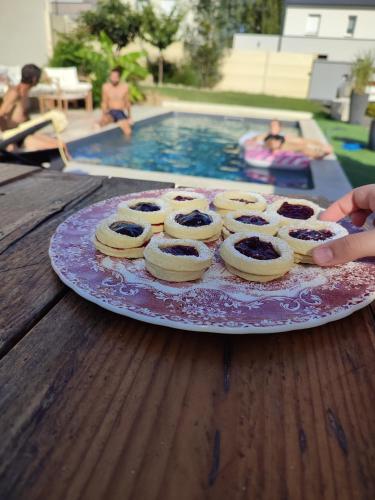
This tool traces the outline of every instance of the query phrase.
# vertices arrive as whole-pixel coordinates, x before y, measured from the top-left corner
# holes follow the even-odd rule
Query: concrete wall
[[[233,50],[253,50],[274,51],[274,52],[278,51],[280,36],[276,35],[262,35],[244,34],[235,34],[233,40]]]
[[[314,57],[311,55],[304,55],[287,53],[256,51],[232,50],[223,61],[222,70],[223,77],[221,82],[217,85],[216,89],[221,90],[225,90],[240,91],[252,93],[262,93],[271,95],[306,98],[308,94],[310,74]]]
[[[350,75],[351,69],[351,64],[348,63],[319,60],[314,61],[311,77],[308,98],[327,101],[335,99],[337,96],[337,91],[339,86],[343,81],[343,75]]]
[[[1,36],[0,51],[0,65],[8,65],[12,66],[33,63],[40,65],[46,64],[51,52],[51,43],[48,8],[48,0],[0,0],[0,32]]]
[[[374,31],[374,40],[360,40],[352,38],[344,39],[298,36],[283,36],[281,37],[275,36],[244,34],[234,34],[233,47],[236,50],[263,50],[278,51],[292,53],[311,54],[315,56],[324,55],[330,60],[335,61],[339,61],[352,62],[355,57],[362,52],[369,50],[375,50],[375,28]],[[265,47],[271,47],[266,49]]]
[[[343,8],[325,7],[287,7],[284,24],[283,36],[303,36],[307,33],[305,31],[307,18],[309,14],[316,14],[321,15],[320,27],[318,36],[325,37],[339,38],[348,36],[346,32],[348,23],[348,18],[351,14],[358,17],[354,34],[351,38],[366,39],[374,39],[375,15],[375,9],[370,9],[360,8],[355,6],[355,1],[353,1],[353,7]]]
[[[283,36],[281,40],[281,50],[287,52],[294,52],[319,55],[325,55],[329,60],[351,62],[362,52],[369,50],[375,50],[375,40],[336,39],[313,37],[291,37]]]

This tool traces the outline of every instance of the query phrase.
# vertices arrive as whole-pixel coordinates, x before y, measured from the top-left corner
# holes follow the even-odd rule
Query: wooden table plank
[[[16,242],[0,255],[0,274],[2,282],[0,289],[0,301],[3,310],[0,319],[0,358],[37,320],[65,293],[66,288],[52,270],[48,255],[49,240],[58,225],[74,212],[95,202],[118,195],[150,189],[166,188],[175,186],[171,183],[112,178],[112,179],[96,177],[95,183],[87,184],[88,176],[69,176],[67,193],[60,187],[60,197],[66,204],[68,200],[68,193],[80,199],[79,203],[69,204],[63,211],[58,213]],[[83,199],[80,193],[87,193],[88,186],[100,186]],[[15,197],[19,197],[16,187],[20,183],[15,183],[13,190]],[[70,182],[76,182],[78,186],[75,190],[70,186]],[[53,175],[53,179],[58,183],[58,176]],[[25,231],[21,226],[20,231]]]
[[[20,179],[32,174],[43,171],[43,169],[38,167],[32,166],[19,165],[11,164],[0,163],[0,186],[6,184],[15,180]]]
[[[79,176],[71,174],[63,174],[56,172],[44,171],[35,176],[30,176],[2,187],[0,194],[0,211],[2,215],[0,225],[0,254],[13,243],[50,216],[59,212],[68,204],[76,203],[100,187],[102,183],[102,178],[91,176]]]
[[[344,320],[311,330],[274,335],[224,336],[183,332],[148,325],[115,315],[83,300],[70,291],[0,363],[0,410],[2,417],[0,436],[0,497],[10,500],[59,499],[117,500],[158,499],[168,500],[268,498],[347,500],[357,498],[372,500],[375,496],[375,421],[372,409],[374,386],[373,366],[375,362],[374,323],[367,307]]]

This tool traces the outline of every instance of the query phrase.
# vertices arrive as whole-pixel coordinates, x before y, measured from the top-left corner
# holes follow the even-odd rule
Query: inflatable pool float
[[[302,170],[308,168],[310,165],[310,159],[301,153],[290,151],[279,151],[273,152],[263,147],[258,146],[253,148],[247,148],[244,153],[244,159],[247,164],[254,167],[267,168],[280,168],[294,170]]]
[[[258,135],[259,135],[259,132],[255,131],[249,131],[239,138],[238,143],[240,147],[245,147],[245,142],[251,139],[252,139]]]

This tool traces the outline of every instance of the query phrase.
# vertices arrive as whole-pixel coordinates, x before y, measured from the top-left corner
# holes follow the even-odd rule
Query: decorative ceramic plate
[[[114,312],[150,323],[173,327],[178,329],[222,333],[272,333],[312,327],[342,318],[367,305],[375,298],[375,259],[354,262],[338,267],[326,268],[298,264],[284,277],[269,283],[258,283],[246,282],[232,275],[225,269],[218,252],[219,241],[209,245],[214,253],[213,264],[199,282],[171,283],[155,279],[146,271],[143,259],[130,260],[105,256],[96,250],[92,242],[96,225],[103,219],[116,212],[116,207],[121,201],[143,197],[158,197],[166,191],[158,190],[117,197],[94,204],[74,214],[59,226],[52,238],[49,252],[53,268],[64,283],[84,298]],[[220,190],[195,189],[212,200]],[[270,203],[280,196],[271,195],[266,197]],[[346,227],[352,233],[355,229],[347,222]]]

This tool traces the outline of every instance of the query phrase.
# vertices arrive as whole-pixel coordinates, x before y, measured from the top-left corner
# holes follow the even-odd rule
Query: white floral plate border
[[[168,190],[156,190],[112,198],[89,206],[71,216],[59,226],[51,239],[49,253],[53,269],[64,283],[84,298],[110,311],[149,323],[185,330],[231,334],[268,333],[282,332],[313,327],[343,318],[371,303],[375,296],[375,260],[371,259],[331,268],[297,265],[284,278],[268,283],[249,283],[227,272],[218,254],[219,241],[210,245],[214,253],[214,263],[199,282],[174,284],[155,279],[145,270],[143,259],[129,260],[105,256],[96,251],[92,243],[95,228],[99,221],[115,212],[119,202],[140,197],[158,197]],[[196,189],[212,200],[220,190]],[[270,203],[281,196],[269,195],[267,199]],[[356,231],[350,223],[344,224],[351,231]]]

